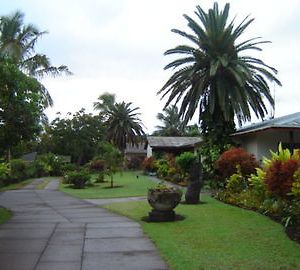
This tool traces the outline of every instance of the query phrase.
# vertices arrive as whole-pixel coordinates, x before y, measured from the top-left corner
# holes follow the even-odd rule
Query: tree
[[[73,161],[79,164],[83,164],[89,161],[96,155],[98,142],[104,140],[104,125],[101,117],[85,113],[85,109],[82,109],[71,117],[62,118],[58,117],[52,121],[50,125],[46,128],[46,132],[42,136],[39,151],[45,153],[52,152],[56,154],[67,155],[71,155],[72,161]]]
[[[180,118],[179,111],[177,107],[178,106],[172,105],[163,110],[163,113],[158,113],[157,115],[157,119],[161,121],[164,124],[160,126],[156,126],[157,130],[154,132],[154,135],[163,136],[183,136],[184,132],[184,126]]]
[[[122,165],[123,161],[123,157],[120,151],[110,143],[104,141],[99,144],[99,150],[98,148],[99,154],[99,158],[105,161],[105,170],[106,174],[110,177],[110,187],[113,188],[114,186],[113,176],[116,172],[121,170]]]
[[[0,57],[5,59],[9,58],[27,75],[38,78],[48,74],[56,76],[63,72],[70,74],[68,68],[64,65],[57,67],[52,66],[49,58],[43,54],[39,54],[35,52],[35,47],[38,40],[41,36],[47,33],[46,31],[41,31],[35,26],[31,24],[24,24],[24,13],[17,11],[9,15],[0,17]],[[53,102],[49,93],[45,87],[39,89],[43,95],[47,98],[48,105],[52,105]]]
[[[22,141],[28,141],[36,138],[42,129],[41,123],[42,123],[45,116],[42,112],[47,105],[47,98],[43,95],[41,90],[45,87],[35,79],[26,75],[12,62],[4,59],[5,60],[0,61],[0,150],[3,152],[7,150],[8,159],[10,159],[10,149]]]
[[[98,97],[98,102],[94,102],[93,107],[94,105],[94,110],[99,110],[101,115],[106,119],[108,116],[108,111],[113,108],[114,104],[116,103],[115,96],[114,94],[111,94],[107,92],[106,92]]]
[[[207,113],[215,118],[222,117],[224,120],[224,124],[232,122],[236,115],[240,121],[251,121],[251,109],[257,117],[264,118],[267,113],[267,108],[265,100],[274,106],[274,102],[267,81],[272,81],[281,86],[281,82],[275,77],[277,70],[269,66],[259,59],[245,54],[251,50],[261,51],[260,45],[268,42],[253,38],[239,42],[240,37],[253,21],[247,17],[236,27],[234,21],[228,22],[229,4],[225,5],[224,10],[219,11],[217,2],[207,13],[198,5],[195,13],[200,24],[187,15],[184,15],[192,34],[173,28],[174,33],[181,35],[194,45],[181,45],[166,51],[164,55],[184,55],[167,65],[164,69],[175,69],[174,73],[158,93],[164,97],[169,95],[165,107],[169,105],[173,100],[182,102],[179,113],[186,122],[192,118],[197,108],[199,109],[199,121],[203,119],[203,115]]]
[[[124,154],[125,149],[126,147],[126,143],[129,143],[133,145],[138,143],[140,139],[145,133],[144,133],[141,121],[139,118],[140,113],[138,113],[139,107],[132,108],[132,103],[130,102],[128,103],[123,102],[119,103],[115,103],[111,108],[109,108],[107,112],[108,118],[105,124],[107,128],[107,137],[109,141],[110,141]]]

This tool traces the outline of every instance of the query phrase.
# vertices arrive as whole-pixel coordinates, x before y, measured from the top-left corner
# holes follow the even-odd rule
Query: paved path
[[[35,190],[35,186],[41,181],[37,180],[22,190],[0,193],[0,205],[10,209],[14,212],[13,218],[8,222],[0,226],[0,270],[116,270],[120,269],[125,270],[160,270],[168,268],[160,257],[151,241],[143,234],[139,224],[122,216],[111,213],[104,209],[96,207],[89,203],[66,195],[56,190],[58,185],[58,180],[53,180],[46,186],[45,190]]]

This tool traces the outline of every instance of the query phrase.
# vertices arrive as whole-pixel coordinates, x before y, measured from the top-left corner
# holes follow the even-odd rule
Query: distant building
[[[147,136],[147,157],[151,157],[153,154],[153,152],[160,153],[172,153],[176,155],[187,151],[195,152],[200,146],[202,141],[202,137],[169,137],[151,136]]]

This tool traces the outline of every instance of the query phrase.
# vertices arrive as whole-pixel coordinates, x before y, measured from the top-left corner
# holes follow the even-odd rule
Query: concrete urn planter
[[[153,208],[151,212],[149,212],[149,221],[154,221],[158,222],[165,221],[174,221],[175,219],[175,213],[173,210],[180,202],[181,201],[182,193],[181,191],[171,187],[163,187],[159,186],[161,187],[153,188],[148,190],[148,201],[152,208]]]

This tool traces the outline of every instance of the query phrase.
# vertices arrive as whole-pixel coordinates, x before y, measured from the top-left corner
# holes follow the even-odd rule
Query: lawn
[[[106,208],[131,218],[140,222],[145,232],[154,242],[167,262],[173,270],[224,269],[257,270],[292,269],[300,269],[300,245],[288,239],[282,226],[274,222],[268,218],[257,213],[245,210],[232,206],[224,204],[208,196],[203,196],[204,204],[194,205],[187,205],[181,204],[176,209],[177,214],[185,215],[186,219],[182,221],[163,223],[147,223],[141,221],[141,217],[146,216],[150,209],[147,202],[140,202],[116,203],[105,206]]]
[[[132,172],[128,172],[119,173],[115,174],[114,178],[114,182],[115,188],[109,188],[111,183],[107,182],[98,184],[94,184],[93,186],[89,186],[83,189],[74,189],[66,185],[60,184],[60,190],[68,194],[79,198],[86,199],[109,198],[125,197],[146,196],[148,188],[155,186],[155,183],[146,176]],[[138,178],[136,177],[138,174]]]
[[[12,217],[12,213],[9,211],[5,209],[0,207],[0,224],[2,224],[8,220]]]

